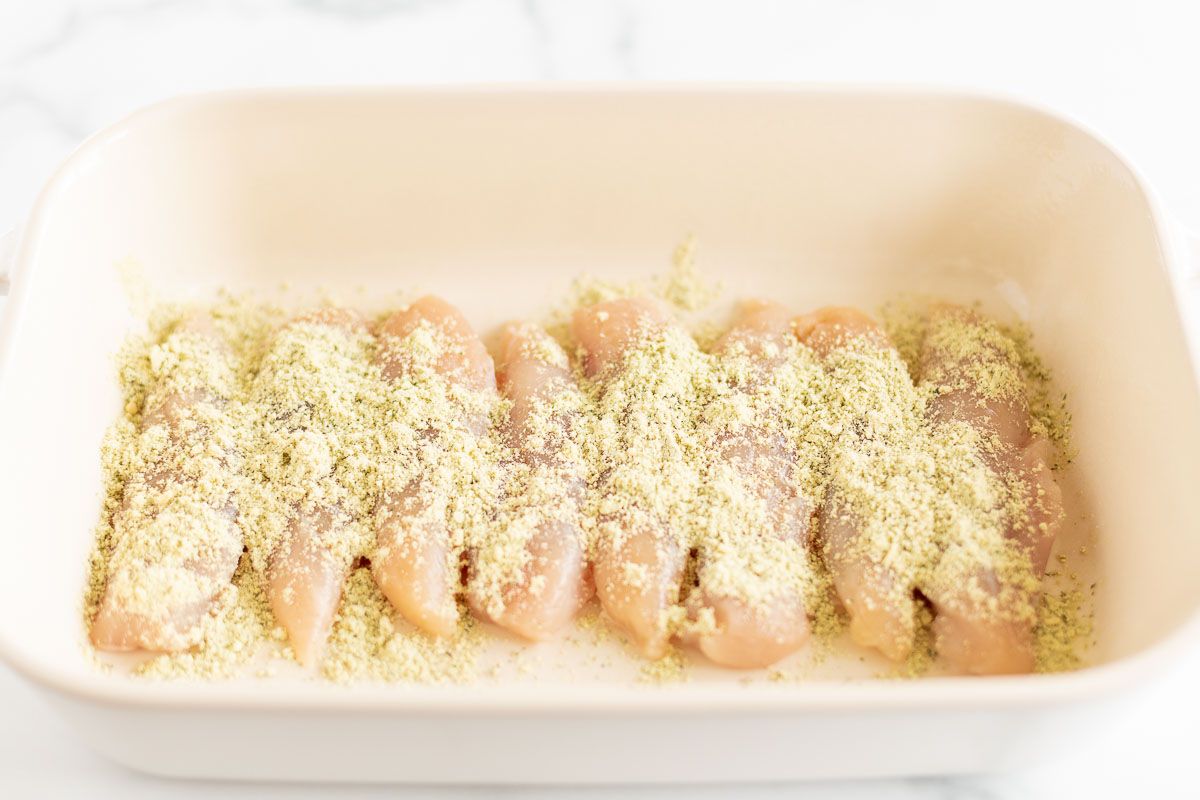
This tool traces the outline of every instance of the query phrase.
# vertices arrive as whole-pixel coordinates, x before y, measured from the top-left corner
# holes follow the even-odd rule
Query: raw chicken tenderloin
[[[298,661],[303,665],[311,665],[319,661],[332,626],[350,564],[335,552],[334,543],[345,537],[348,520],[340,509],[317,504],[299,504],[294,508],[283,539],[269,556],[267,570],[267,597],[275,619],[284,629]],[[350,336],[364,329],[364,322],[354,313],[344,309],[323,309],[297,318],[283,327],[281,333],[296,325],[317,325],[328,326]]]
[[[501,360],[496,373],[501,391],[511,404],[504,432],[514,454],[537,480],[544,479],[546,485],[535,488],[532,502],[549,506],[550,518],[541,520],[527,536],[524,546],[526,560],[516,579],[487,592],[476,574],[468,587],[468,599],[476,614],[526,638],[537,641],[552,636],[573,618],[592,593],[583,534],[577,522],[585,486],[585,470],[578,453],[571,453],[567,428],[579,426],[582,396],[571,373],[567,354],[541,327],[527,323],[510,323],[502,329],[498,347]],[[516,502],[531,502],[528,493]],[[537,518],[538,509],[524,509]],[[537,496],[548,491],[552,496]]]
[[[107,584],[89,634],[97,649],[112,651],[142,650],[176,651],[193,645],[200,625],[220,590],[229,584],[242,552],[242,536],[230,497],[203,498],[194,478],[183,473],[184,464],[170,462],[193,450],[207,454],[213,434],[205,420],[216,422],[225,403],[215,386],[174,385],[169,374],[149,397],[142,417],[142,436],[153,436],[156,428],[165,431],[168,440],[164,457],[131,479],[113,522],[117,539]],[[198,358],[209,362],[200,371],[214,370],[233,377],[227,348],[207,315],[196,315],[183,320],[167,340],[191,339]],[[218,470],[232,469],[219,454],[213,467]],[[141,600],[147,596],[155,599],[150,606]]]
[[[451,532],[443,515],[430,508],[431,499],[423,490],[421,477],[401,488],[386,491],[376,511],[377,552],[372,560],[373,575],[383,594],[405,619],[434,636],[448,636],[457,629],[459,615],[455,597],[460,581],[460,555],[451,545]],[[455,307],[437,297],[427,296],[388,317],[381,326],[380,366],[385,380],[400,380],[411,365],[401,358],[389,357],[387,340],[401,341],[423,327],[438,333],[443,347],[432,368],[448,381],[472,392],[495,394],[494,362],[466,319]],[[487,415],[469,415],[461,421],[469,430],[482,437],[488,427]]]
[[[836,592],[850,617],[849,633],[858,645],[876,649],[892,660],[904,660],[913,648],[916,626],[916,606],[910,587],[899,587],[893,571],[869,557],[856,544],[862,534],[858,521],[846,515],[834,513],[832,501],[828,497],[820,512],[821,543],[824,557]],[[795,334],[828,364],[842,351],[855,344],[882,350],[892,348],[887,336],[875,321],[855,308],[825,307],[795,320]],[[862,417],[870,413],[870,407],[852,408],[853,413]],[[828,492],[837,492],[837,475],[833,474]]]
[[[713,590],[706,579],[707,554],[699,553],[699,599],[702,606],[713,610],[717,631],[698,637],[698,648],[713,661],[727,667],[754,668],[768,666],[802,647],[809,637],[810,629],[801,587],[788,587],[785,593],[768,601],[765,607],[755,607],[743,599]],[[794,545],[793,558],[802,565],[806,559],[805,548],[813,513],[813,505],[796,492],[792,472],[794,461],[786,441],[759,431],[736,432],[723,443],[722,456],[735,464],[767,505],[772,528],[757,533],[764,537],[774,537]],[[792,343],[792,320],[788,310],[776,304],[751,300],[743,305],[735,322],[714,347],[714,354],[728,358],[743,355],[751,360],[752,376],[742,390],[749,392],[783,362]],[[733,554],[734,558],[750,558],[750,553]]]
[[[657,659],[666,653],[671,633],[666,623],[667,614],[678,601],[686,551],[663,522],[621,530],[614,536],[602,536],[596,546],[594,573],[597,595],[606,613],[631,633],[646,656]],[[583,353],[584,370],[588,376],[602,381],[615,370],[619,370],[626,355],[653,334],[675,324],[667,312],[651,301],[640,298],[622,298],[597,304],[577,311],[572,321],[573,334]]]
[[[942,304],[932,309],[920,357],[921,379],[934,390],[929,412],[936,422],[968,422],[989,444],[984,458],[1000,477],[1013,476],[1027,514],[1008,518],[1005,534],[1027,558],[1032,578],[1041,579],[1063,516],[1061,492],[1052,473],[1054,446],[1044,438],[1034,438],[1030,428],[1030,413],[1023,387],[1015,380],[1020,374],[1015,352],[1004,347],[1003,335],[991,324],[969,309]],[[995,613],[1005,587],[994,570],[978,575],[984,596],[961,587],[929,591],[937,612],[932,626],[939,655],[950,667],[973,674],[1002,674],[1030,672],[1034,667],[1033,634],[1034,619],[1029,615]],[[1032,606],[1037,590],[1008,587]],[[982,381],[995,382],[995,376],[1007,374],[1012,380],[1001,386],[987,386]],[[963,336],[977,344],[963,346]],[[943,336],[952,326],[958,333]]]
[[[335,509],[317,507],[310,510],[297,510],[287,526],[284,542],[271,556],[269,564],[267,594],[274,617],[284,629],[298,661],[303,665],[311,665],[317,662],[324,649],[340,599],[343,584],[349,571],[348,566],[332,554],[327,543],[338,536],[345,523],[344,517]]]

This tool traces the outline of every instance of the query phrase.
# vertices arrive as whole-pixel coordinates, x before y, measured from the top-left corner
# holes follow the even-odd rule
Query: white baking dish
[[[1058,117],[1007,102],[957,94],[757,88],[372,90],[241,93],[175,100],[149,109],[91,139],[59,171],[39,199],[12,265],[10,298],[0,334],[0,504],[5,516],[0,567],[0,654],[43,691],[94,748],[130,766],[169,775],[343,780],[571,782],[776,779],[964,772],[1018,765],[1079,740],[1198,629],[1200,526],[1192,501],[1200,474],[1200,404],[1171,274],[1181,274],[1187,245],[1129,166],[1094,137]],[[1028,319],[1072,404],[1079,455],[1070,482],[1084,540],[1094,535],[1098,640],[1088,669],[1068,674],[1023,677],[739,684],[736,674],[701,669],[686,685],[651,688],[557,672],[538,682],[502,681],[462,687],[361,686],[349,689],[296,680],[153,684],[97,672],[82,650],[77,606],[100,495],[97,444],[117,412],[111,355],[133,323],[115,263],[131,257],[169,294],[202,293],[218,286],[325,285],[378,297],[404,287],[444,292],[484,330],[507,315],[542,312],[581,270],[626,277],[660,271],[672,246],[690,232],[701,242],[701,264],[738,294],[763,293],[800,309],[826,302],[874,303],[901,290],[1005,299]]]

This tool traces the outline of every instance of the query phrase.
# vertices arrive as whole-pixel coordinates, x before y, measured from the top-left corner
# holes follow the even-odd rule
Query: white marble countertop
[[[1200,6],[1165,0],[1134,3],[1015,0],[988,5],[941,0],[844,0],[840,3],[683,0],[245,0],[95,0],[4,0],[0,5],[0,232],[21,223],[43,181],[81,139],[146,103],[180,93],[242,86],[427,83],[535,80],[714,79],[927,84],[999,91],[1058,108],[1099,130],[1142,169],[1173,214],[1194,230],[1200,230],[1200,54]],[[1199,649],[1144,690],[1091,750],[1016,774],[975,778],[820,784],[817,796],[927,798],[1200,797],[1193,764],[1200,735]],[[164,782],[129,773],[90,754],[21,679],[0,667],[0,796],[204,797],[218,790],[214,784]],[[528,791],[534,797],[771,797],[798,794],[797,786]],[[403,796],[403,789],[219,785],[225,797]],[[412,794],[483,798],[495,790],[423,789]]]

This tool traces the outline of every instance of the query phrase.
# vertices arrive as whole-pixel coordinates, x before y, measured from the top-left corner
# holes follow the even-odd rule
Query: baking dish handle
[[[11,268],[16,256],[16,252],[20,229],[15,227],[0,236],[0,296],[6,296],[9,292]]]

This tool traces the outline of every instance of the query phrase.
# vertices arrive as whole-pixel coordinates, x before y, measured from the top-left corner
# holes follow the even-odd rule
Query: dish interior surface
[[[886,299],[915,293],[983,303],[999,316],[1025,318],[1071,407],[1076,458],[1065,477],[1071,524],[1055,552],[1068,553],[1084,587],[1094,582],[1096,643],[1085,658],[1099,665],[1141,652],[1184,624],[1200,604],[1190,565],[1200,561],[1200,541],[1189,501],[1200,466],[1200,415],[1191,368],[1149,204],[1133,175],[1109,150],[1073,127],[1037,112],[993,101],[949,97],[805,92],[458,92],[238,95],[177,101],[146,111],[89,143],[55,178],[26,233],[4,331],[0,391],[0,503],[8,518],[0,604],[28,612],[3,616],[0,638],[27,666],[80,686],[125,680],[100,673],[85,655],[79,611],[83,572],[99,509],[101,436],[118,414],[113,355],[136,323],[130,300],[132,270],[167,298],[208,298],[221,288],[313,296],[326,289],[342,302],[368,309],[393,306],[421,292],[439,293],[458,305],[484,334],[511,315],[540,317],[566,297],[571,281],[583,272],[611,279],[647,278],[666,269],[674,245],[694,235],[699,271],[723,282],[726,300],[763,295],[801,311],[833,302],[873,309]],[[630,681],[639,665],[615,651],[610,668],[588,648],[549,644],[507,664],[495,683],[533,679],[584,685]],[[850,652],[794,671],[805,678],[836,680],[887,671],[886,665]],[[742,674],[695,665],[690,685],[746,680]]]

